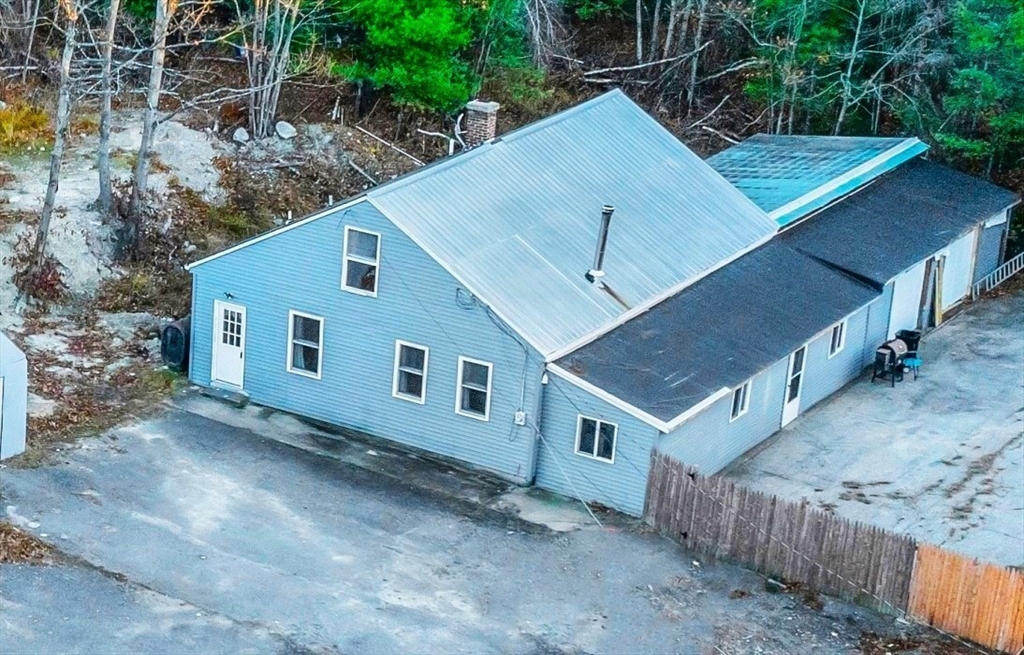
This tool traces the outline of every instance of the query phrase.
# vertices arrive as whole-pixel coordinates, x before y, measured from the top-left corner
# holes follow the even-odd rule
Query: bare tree
[[[50,159],[49,178],[43,207],[37,232],[28,278],[30,284],[35,279],[35,275],[43,266],[51,219],[54,210],[70,121],[72,92],[71,66],[76,44],[77,23],[79,15],[79,8],[73,0],[59,0],[58,5],[58,14],[63,14],[64,32],[64,43],[61,58],[57,109],[55,121],[54,144]]]
[[[136,247],[143,210],[143,204],[147,188],[150,155],[155,130],[158,123],[158,111],[161,92],[168,31],[170,20],[177,4],[177,0],[156,0],[156,11],[153,30],[153,44],[145,114],[141,141],[133,171],[133,180],[132,191],[129,203],[124,246],[131,251]]]
[[[112,123],[112,58],[120,4],[120,0],[110,0],[102,47],[101,100],[99,139],[97,155],[99,186],[98,207],[104,216],[110,216],[113,201],[110,168],[110,138]]]
[[[242,40],[247,68],[249,90],[248,99],[249,127],[254,136],[258,138],[269,136],[273,128],[283,83],[288,75],[293,37],[312,12],[304,11],[311,0],[254,0],[251,14],[245,11],[241,3],[236,0],[235,7],[241,26],[238,33]]]

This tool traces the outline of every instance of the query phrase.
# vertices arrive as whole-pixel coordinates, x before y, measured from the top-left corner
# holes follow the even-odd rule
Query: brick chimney
[[[467,148],[473,148],[488,140],[494,138],[496,134],[496,127],[497,113],[500,106],[497,102],[490,102],[474,100],[466,104],[465,121],[465,128],[463,132],[463,139]]]

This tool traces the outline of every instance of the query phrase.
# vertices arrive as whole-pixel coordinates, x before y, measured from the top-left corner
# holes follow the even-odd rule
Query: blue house
[[[618,90],[513,132],[495,137],[493,103],[471,103],[466,116],[472,148],[192,264],[191,381],[246,394],[256,403],[393,440],[467,463],[523,484],[532,484],[636,514],[642,513],[651,452],[660,449],[713,473],[857,375],[886,335],[922,316],[934,321],[968,293],[972,280],[998,266],[1013,194],[919,159],[926,148],[917,140],[755,138],[707,162],[701,160]],[[858,246],[835,252],[830,232],[869,231]],[[892,211],[909,192],[928,202],[893,224]],[[897,230],[915,230],[912,246],[884,238]],[[939,291],[924,312],[919,297],[927,283]]]
[[[25,356],[17,346],[4,334],[0,332],[0,460],[20,454],[25,450],[27,413],[27,361]]]

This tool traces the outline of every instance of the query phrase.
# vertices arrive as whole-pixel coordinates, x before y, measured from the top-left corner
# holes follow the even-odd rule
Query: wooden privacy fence
[[[655,454],[648,487],[646,514],[653,525],[696,552],[743,563],[761,573],[787,581],[803,583],[818,591],[854,600],[884,611],[902,612],[907,605],[916,547],[914,539],[816,510],[805,503],[788,501],[735,484],[719,476],[701,476],[686,466],[662,454]]]
[[[967,638],[980,644],[1012,653],[1024,648],[1024,573],[1004,567],[982,562],[927,544],[921,544],[918,549],[916,565],[912,581],[908,612],[914,617],[938,628]]]
[[[705,476],[663,454],[654,453],[648,483],[645,516],[653,526],[695,552],[738,562],[763,574],[791,583],[802,583],[815,590],[856,601],[883,611],[905,613],[929,625],[988,647],[1016,654],[1024,645],[1024,573],[993,564],[984,563],[926,544],[918,544],[913,538],[843,518],[810,507],[807,502],[793,502],[743,487],[719,476]]]

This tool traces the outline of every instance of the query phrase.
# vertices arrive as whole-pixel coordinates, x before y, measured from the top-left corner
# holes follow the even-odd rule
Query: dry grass
[[[52,548],[32,535],[18,529],[6,522],[0,520],[0,563],[31,563],[35,564],[48,562],[52,552]]]
[[[52,142],[52,132],[49,117],[45,111],[37,106],[25,103],[18,102],[9,105],[0,111],[0,153],[14,154],[31,150],[36,151],[40,148],[48,148]]]

